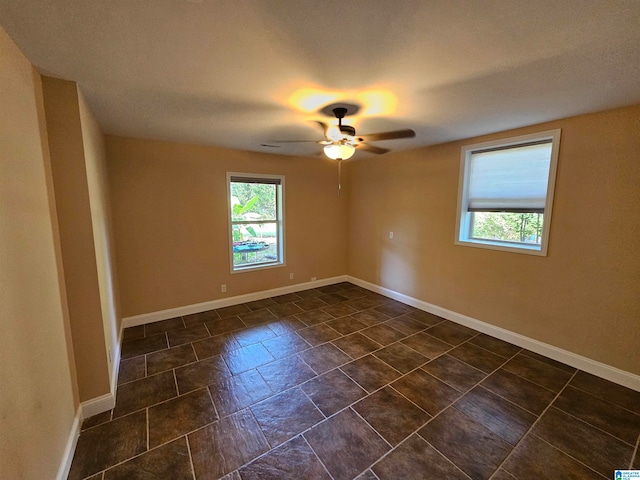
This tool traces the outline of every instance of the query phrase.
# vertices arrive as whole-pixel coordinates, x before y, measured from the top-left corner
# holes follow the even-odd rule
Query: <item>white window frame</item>
[[[227,208],[228,230],[230,269],[231,274],[274,268],[285,267],[284,205],[285,191],[285,177],[282,175],[258,174],[233,172],[227,172],[226,176],[227,192]],[[234,266],[233,237],[233,225],[239,222],[232,221],[231,188],[231,179],[244,178],[251,180],[261,179],[270,180],[276,179],[280,181],[276,189],[276,214],[277,216],[276,229],[278,241],[278,259],[272,262],[249,265],[238,267]]]
[[[458,203],[456,224],[455,245],[466,246],[541,256],[547,255],[557,168],[561,129],[556,129],[532,134],[469,145],[463,146],[461,150]],[[481,239],[471,237],[471,218],[472,214],[469,210],[468,192],[470,177],[470,163],[472,154],[480,150],[504,147],[515,147],[519,145],[546,140],[551,140],[552,147],[544,211],[544,219],[540,245]]]

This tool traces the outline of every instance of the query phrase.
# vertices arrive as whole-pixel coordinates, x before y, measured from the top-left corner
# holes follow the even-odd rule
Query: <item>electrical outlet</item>
[[[227,289],[227,288],[226,284],[222,284],[221,287],[221,291],[222,293],[226,293]]]
[[[391,231],[389,233],[389,239],[393,239],[394,237],[394,233],[395,232]]]
[[[294,279],[294,273],[290,273],[289,277],[291,281],[292,280]]]
[[[317,281],[317,277],[313,276],[315,277],[311,277],[311,281],[314,282],[312,281]]]

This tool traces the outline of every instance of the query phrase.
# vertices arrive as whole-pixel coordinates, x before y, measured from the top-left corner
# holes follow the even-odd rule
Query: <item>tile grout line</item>
[[[274,447],[271,443],[267,438],[255,414],[251,408],[251,406],[248,406],[242,409],[235,413],[237,413],[243,410],[247,410],[250,414],[258,428],[262,436],[266,443],[270,448],[265,452],[263,452],[260,456],[256,457],[257,458],[261,457],[265,455],[286,442],[281,443],[281,444]],[[255,460],[255,458],[245,463],[243,466],[248,464]],[[239,469],[241,467],[238,467],[238,471]]]
[[[558,451],[570,458],[602,478],[609,478],[602,474],[603,473],[598,472],[593,468],[587,465],[570,454],[569,453],[554,445],[545,439],[534,433],[531,433],[531,435]]]
[[[460,395],[456,400],[448,406],[453,406],[459,399],[463,397],[476,387],[482,386],[481,383],[483,382],[497,371],[503,367],[512,357],[507,359],[503,361],[503,363],[498,366],[488,373],[481,370],[469,364],[463,360],[461,360],[456,357],[451,356],[451,357],[480,372],[485,375],[483,378],[474,384]],[[428,374],[457,391],[460,392],[457,388],[429,372],[423,369],[424,372]],[[445,352],[437,357],[438,359],[449,352]],[[446,409],[442,409],[436,416],[440,414],[440,413]],[[427,364],[434,360],[434,359],[427,362]],[[512,402],[509,402],[517,406],[519,406]],[[493,391],[489,390],[490,392],[495,394]],[[509,401],[505,397],[504,400]],[[421,368],[421,370],[424,365],[418,368]],[[519,407],[525,409],[523,407]]]
[[[311,426],[296,434],[292,437],[288,439],[284,442],[270,449],[269,451],[265,452],[254,459],[248,462],[243,466],[247,465],[257,459],[262,457],[266,455],[271,451],[287,443],[298,436],[303,436],[311,430],[320,424],[325,422],[343,412],[348,409],[351,409],[352,405],[358,401],[352,403],[337,411],[331,415],[327,416],[321,411],[313,401],[309,397],[309,399],[316,409],[318,409],[325,418],[316,424]],[[302,383],[277,393],[266,399],[262,400],[258,403],[265,401],[272,397],[299,387],[307,382]],[[254,415],[250,405],[234,413],[244,410],[250,410],[252,415]],[[256,418],[256,422],[264,436],[264,433],[261,428],[259,423]],[[385,439],[374,429],[375,432],[387,443]],[[306,397],[306,393],[300,388],[300,389]],[[355,415],[361,416],[357,412],[353,411],[357,414]],[[376,392],[381,389],[385,387],[381,387],[380,389],[376,390]],[[331,371],[338,369],[337,367]],[[270,442],[266,442],[270,445]],[[367,424],[366,420],[363,419]],[[355,382],[358,386],[357,382]],[[363,389],[365,392],[367,391]],[[362,397],[365,398],[367,397]],[[266,441],[266,436],[265,439]],[[306,441],[306,436],[305,439]],[[315,449],[314,452],[315,454]]]
[[[149,407],[145,408],[145,413],[146,433],[146,451],[145,453],[149,451],[150,439],[150,426],[149,424],[150,422]]]
[[[192,431],[172,439],[147,450],[147,451],[137,454],[119,462],[109,466],[103,470],[101,472],[106,475],[106,471],[111,470],[126,463],[130,461],[141,457],[149,453],[159,449],[179,439],[197,431],[211,424],[208,424],[204,426]],[[90,475],[82,480],[86,480],[92,476],[100,472],[95,473]]]
[[[195,349],[194,343],[196,342],[192,342],[189,344],[194,355],[194,358],[196,358],[196,362],[199,361],[197,353]],[[180,365],[183,366],[185,366],[184,365]],[[211,338],[213,337],[208,337]],[[188,364],[184,364],[186,365]],[[176,368],[178,368],[177,366]]]
[[[452,357],[481,372],[486,375],[475,384],[468,389],[464,392],[455,400],[445,408],[432,417],[425,425],[430,423],[448,409],[452,408],[459,412],[466,417],[467,415],[463,412],[457,409],[454,404],[475,388],[480,387],[497,396],[502,399],[519,408],[535,416],[534,413],[502,396],[495,392],[481,385],[484,381],[507,364],[510,360],[516,356],[520,352],[517,352],[510,357],[506,358],[498,355],[500,358],[504,359],[503,363],[499,365],[490,372],[488,373],[478,369],[472,365],[469,364],[463,360],[459,359],[456,357]],[[499,465],[491,476],[492,476],[500,469],[502,465],[512,453],[516,449],[517,444],[511,448],[511,450],[500,465]],[[456,464],[429,442],[426,440],[424,440],[454,465],[461,470]],[[459,392],[459,390],[451,385],[450,385],[429,372],[425,372],[430,375],[448,385],[455,390]],[[554,400],[552,400],[544,411],[540,415],[532,425],[530,428],[532,428],[542,415],[551,405],[555,399],[554,396]],[[500,438],[506,442],[507,444],[512,445],[507,441],[501,435],[496,435]],[[477,336],[474,336],[459,345],[469,342]],[[524,438],[529,431],[529,430],[526,431],[522,438]],[[566,387],[571,379],[570,378],[567,382]],[[444,353],[440,355],[441,357]],[[490,353],[493,353],[488,350]]]
[[[187,446],[187,447],[191,469],[193,480],[196,480],[195,466],[193,460],[193,456],[190,445],[189,439],[187,434],[184,435]]]
[[[403,394],[393,387],[392,383],[397,381],[421,368],[424,364],[413,369],[403,374],[402,371],[400,377],[397,378],[376,389],[369,392],[361,385],[347,373],[343,371],[341,367],[349,363],[344,364],[333,369],[326,373],[336,370],[338,370],[363,390],[367,395],[359,399],[340,410],[341,411],[346,409],[363,399],[368,397],[387,387],[389,387],[419,409],[425,413],[433,418],[431,414],[425,410]]]
[[[223,475],[222,479],[223,478],[228,475],[234,472],[238,472],[238,475],[240,475],[239,470],[249,465],[259,459],[264,457],[270,453],[284,445],[299,436],[303,437],[303,433],[307,432],[311,427],[302,432],[297,434],[276,446],[272,448],[271,444],[266,437],[255,415],[249,406],[244,408],[233,413],[235,414],[245,410],[248,410],[254,421],[255,421],[262,436],[269,448],[268,450],[255,457],[241,465],[234,470]],[[191,433],[206,427],[205,426],[198,429]]]
[[[220,420],[221,418],[214,400],[210,390],[209,386],[205,386],[206,390],[212,405],[213,405],[214,411],[217,419],[216,421]]]
[[[406,374],[407,376],[417,370],[421,370],[432,377],[450,387],[460,394],[456,399],[444,408],[434,415],[428,412],[414,402],[390,384],[392,383],[386,384],[401,396],[431,417],[430,419],[409,435],[401,442],[398,445],[398,446],[405,441],[414,434],[418,434],[420,438],[429,444],[433,448],[441,455],[445,458],[457,468],[462,471],[462,469],[434,446],[417,433],[427,425],[433,421],[444,412],[450,408],[454,408],[455,409],[454,405],[458,400],[466,395],[470,391],[478,386],[487,378],[496,371],[502,367],[508,360],[508,359],[500,366],[496,367],[492,372],[488,374],[481,380],[468,389],[464,392],[462,392],[456,388],[448,384],[434,375],[422,369],[423,366],[438,358],[446,353],[446,352],[430,360],[425,364],[421,366],[417,367]],[[474,369],[476,368],[474,367],[461,360],[459,360]],[[462,414],[466,416],[463,412],[459,412]],[[463,473],[468,477],[464,471]],[[400,377],[398,380],[403,377]],[[394,449],[398,447],[396,446]],[[498,437],[502,438],[501,436]]]
[[[323,422],[323,421],[327,419],[327,417],[319,408],[308,395],[301,387],[302,383],[296,386],[308,400],[315,408],[324,418],[324,419],[319,422],[318,423],[318,424]],[[311,378],[309,381],[312,380]],[[312,428],[314,427],[309,427]]]
[[[502,469],[502,473],[503,471],[507,476],[508,474],[509,479],[519,480],[517,477],[506,470],[504,469]],[[500,467],[498,467],[494,473],[490,476],[488,480],[491,480],[496,478],[496,473],[497,475],[500,470]]]
[[[480,384],[492,375],[502,368],[521,352],[519,352],[504,362],[503,364],[496,368],[484,378],[477,383],[472,388],[481,387],[496,396],[500,398],[533,415],[540,416],[534,412],[533,412],[496,392]],[[554,391],[542,385],[509,370],[504,370],[512,375],[528,382],[551,393],[555,393]],[[556,395],[547,406],[547,408],[554,402],[557,397],[565,388],[569,386],[569,383],[578,372],[579,370],[576,369],[564,386],[560,389]],[[541,416],[547,410],[545,409],[540,415]],[[464,360],[456,359],[465,363]]]
[[[639,451],[640,445],[640,432],[636,441],[635,449],[631,457],[629,465],[629,469],[633,469],[634,462],[636,458],[638,458]]]
[[[574,419],[579,422],[588,426],[598,431],[607,436],[611,437],[616,440],[626,445],[627,446],[635,449],[637,442],[637,440],[635,444],[632,444],[622,439],[611,433],[606,431],[595,425],[594,425],[587,421],[578,417],[567,411],[557,406],[553,406],[553,407]]]
[[[180,436],[150,449],[149,446],[149,428],[148,415],[146,415],[146,425],[147,449],[143,452],[130,457],[126,459],[109,466],[103,470],[89,475],[86,477],[84,477],[85,480],[99,473],[105,475],[107,470],[110,470],[114,468],[146,454],[178,439],[185,435]],[[137,413],[143,409],[137,411],[131,413]],[[129,414],[126,415],[118,418],[123,418]],[[146,411],[149,408],[145,408]]]
[[[320,458],[317,453],[309,443],[305,436],[303,434],[299,434],[299,435],[310,449],[313,453],[315,457],[319,462],[322,466],[328,475],[332,480],[334,479],[333,475],[330,473],[327,467],[324,463]]]
[[[380,457],[372,464],[367,467],[363,472],[369,469],[375,474],[372,467],[379,463],[406,442],[421,429],[427,424],[431,422],[435,416],[433,416],[426,424],[422,426],[402,440],[397,445]],[[466,477],[466,478],[471,480],[469,476],[447,457],[441,452],[422,437],[418,433],[418,438],[426,443],[430,446],[440,455],[448,462],[450,463]]]
[[[380,480],[380,479],[377,475],[371,468],[370,466],[370,468],[364,471],[363,473],[367,471],[367,470],[371,472],[371,473],[374,477],[375,480]]]
[[[176,389],[176,396],[178,397],[181,396],[179,386],[177,380],[176,369],[174,368],[175,369],[171,369],[171,371],[174,381],[174,385]],[[172,397],[172,398],[176,398],[177,397]],[[162,403],[164,402],[160,402],[158,403]]]
[[[472,340],[476,339],[479,336],[483,334],[481,332],[480,334],[473,337],[466,342],[464,343],[469,343],[474,346],[490,353],[499,357],[504,358],[508,361],[512,359],[517,355],[521,353],[524,349],[516,346],[519,349],[515,353],[509,356],[507,356],[495,353],[488,349],[473,342]],[[491,339],[496,337],[491,337],[488,335]],[[504,342],[507,343],[509,342]],[[509,344],[512,345],[514,344]]]
[[[519,446],[525,439],[530,434],[543,441],[563,454],[566,455],[585,467],[594,472],[598,475],[603,476],[598,472],[597,472],[587,465],[571,456],[570,454],[532,433],[536,426],[553,405],[553,404],[562,393],[577,374],[578,370],[576,370],[571,376],[549,404],[541,413],[538,417],[522,436],[518,442],[513,447],[511,451],[500,464],[496,469],[496,472],[502,468],[510,474],[515,477],[510,471],[503,467]]]
[[[574,385],[569,385],[573,388],[591,396],[599,400],[619,408],[625,410],[625,411],[635,415],[640,416],[640,410],[636,411],[629,409],[624,406],[614,402],[612,402],[605,398],[601,398],[592,392],[588,391]],[[577,369],[577,373],[582,370]]]
[[[216,420],[206,424],[184,433],[178,436],[165,441],[151,448],[146,452],[144,452],[128,459],[126,461],[120,462],[120,464],[124,463],[129,460],[138,457],[167,445],[183,437],[188,437],[188,436],[206,428],[210,426],[219,421],[220,420]]]
[[[395,448],[394,447],[381,433],[376,430],[374,426],[369,423],[357,410],[353,408],[353,404],[348,407],[358,418],[359,418],[375,432],[378,436],[380,438],[390,447],[390,451],[391,451]]]
[[[413,401],[407,397],[396,388],[389,384],[388,387],[390,388],[399,395],[413,405],[426,414],[430,417],[428,421],[423,425],[423,427],[427,424],[431,422],[440,412],[438,414],[434,415],[428,412],[423,408],[418,405]]]
[[[482,373],[486,373],[486,376],[481,380],[475,384],[462,395],[463,396],[473,389],[479,387],[515,406],[537,417],[539,417],[536,413],[529,410],[523,406],[507,398],[487,387],[482,385],[483,382],[499,370],[504,368],[505,365],[518,354],[514,354],[511,358],[506,359],[504,362],[489,373],[482,371]],[[554,392],[543,386],[529,380],[506,369],[505,371],[519,378],[546,390],[554,394]],[[474,368],[473,366],[455,357],[452,357]],[[553,398],[547,407],[548,408],[557,397]],[[571,377],[567,382],[565,386],[566,388],[573,377]],[[546,411],[546,407],[540,415],[540,416]],[[445,380],[440,380],[445,383]],[[564,390],[564,386],[561,390]]]
[[[352,362],[349,362],[336,368],[332,370],[338,369],[348,378],[365,391],[367,394],[364,398],[365,398],[387,387],[387,386],[391,388],[399,394],[408,401],[427,414],[433,417],[432,415],[414,402],[396,389],[392,384],[393,383],[400,380],[405,377],[418,370],[421,369],[422,365],[417,367],[404,374],[400,371],[401,375],[395,379],[374,390],[370,392],[365,388],[361,385],[358,382],[342,369],[342,366],[346,365]],[[358,399],[357,401],[344,408],[343,410],[363,399]],[[427,372],[423,372],[430,375],[432,375]],[[458,391],[457,389],[454,390]]]
[[[502,462],[498,466],[496,469],[496,472],[501,469],[516,450],[517,448],[538,423],[544,415],[551,407],[555,401],[561,394],[576,374],[578,372],[574,372],[574,373],[571,377],[549,403],[545,409],[544,409],[533,423],[522,436],[518,442],[514,445],[512,449]],[[512,473],[505,469],[506,471],[511,474]]]
[[[315,378],[319,377],[323,374],[316,371],[304,358],[298,354],[302,352],[298,352],[294,354],[300,358],[300,359],[311,371],[315,373],[316,377],[310,379],[305,381],[305,382],[300,383],[299,386],[312,380]],[[309,350],[314,348],[316,347],[312,347],[311,349],[306,349]],[[285,358],[287,357],[282,357]]]
[[[434,445],[419,435],[419,437],[438,453],[440,455],[450,463],[457,469],[461,472],[462,472],[464,476],[470,480],[472,480],[470,475],[463,471],[461,467],[460,467],[454,462],[450,459]],[[453,408],[450,406],[446,408]]]

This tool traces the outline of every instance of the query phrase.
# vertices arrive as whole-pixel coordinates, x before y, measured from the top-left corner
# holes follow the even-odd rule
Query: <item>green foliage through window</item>
[[[487,212],[473,212],[471,237],[478,239],[494,240],[501,241],[523,243],[540,244],[543,225],[543,213]]]
[[[248,217],[255,219],[276,220],[276,185],[271,184],[231,182],[231,199],[233,207],[233,221],[244,220]]]

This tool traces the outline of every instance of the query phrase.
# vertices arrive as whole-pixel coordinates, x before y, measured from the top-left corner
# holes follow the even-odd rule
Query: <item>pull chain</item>
[[[337,159],[338,165],[338,195],[340,198],[341,190],[341,163],[342,159],[340,158]]]

